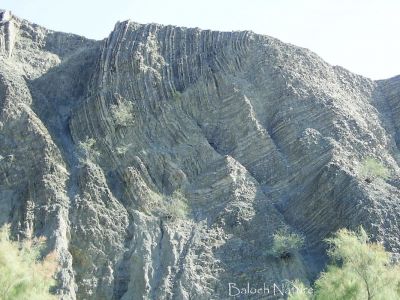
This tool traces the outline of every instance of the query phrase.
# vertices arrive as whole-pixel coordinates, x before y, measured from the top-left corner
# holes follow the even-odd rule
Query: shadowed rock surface
[[[399,150],[400,140],[400,77],[375,81],[351,73],[343,68],[331,66],[309,50],[286,44],[276,39],[248,32],[219,32],[154,24],[142,25],[129,21],[118,23],[108,38],[102,41],[89,40],[79,36],[51,31],[2,11],[0,18],[0,225],[11,222],[13,235],[21,238],[44,234],[49,239],[49,250],[57,250],[60,265],[58,293],[65,299],[228,299],[228,282],[244,287],[250,282],[262,287],[263,283],[297,279],[310,283],[323,268],[326,260],[323,239],[341,227],[355,228],[361,224],[390,251],[400,254]],[[299,253],[285,259],[268,255],[273,233],[284,227],[305,236],[305,246]],[[391,171],[391,178],[367,183],[357,170],[365,157],[375,157]],[[187,216],[175,218],[167,212],[168,203],[187,202]]]

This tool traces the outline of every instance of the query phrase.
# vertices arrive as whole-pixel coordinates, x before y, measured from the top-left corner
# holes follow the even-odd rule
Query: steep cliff
[[[325,264],[323,239],[340,227],[354,228],[361,224],[390,251],[400,254],[400,183],[399,179],[400,111],[400,77],[375,82],[339,67],[333,67],[308,50],[283,43],[276,39],[248,32],[219,32],[154,24],[142,25],[129,21],[118,23],[108,38],[102,41],[93,41],[74,35],[51,31],[16,17],[7,12],[0,12],[0,225],[11,222],[14,235],[21,238],[43,234],[49,239],[49,250],[57,250],[60,265],[58,292],[63,299],[228,299],[228,282],[243,286],[249,282],[256,286],[293,279],[312,281]],[[306,236],[305,248],[289,260],[268,255],[273,233],[282,227]],[[389,179],[367,183],[358,172],[361,161],[367,157],[376,157],[392,172]],[[186,216],[174,217],[181,201],[188,206]]]

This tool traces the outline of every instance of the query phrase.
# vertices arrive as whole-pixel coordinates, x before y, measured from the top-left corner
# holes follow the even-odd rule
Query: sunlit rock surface
[[[54,32],[0,11],[0,225],[11,222],[13,235],[20,238],[44,234],[49,240],[49,251],[55,250],[59,255],[58,293],[65,299],[228,299],[228,282],[244,287],[250,282],[256,286],[286,280],[298,279],[311,282],[322,269],[326,261],[323,239],[341,227],[354,228],[361,224],[390,251],[400,254],[399,226],[400,208],[399,154],[400,136],[400,78],[374,81],[330,65],[308,50],[283,43],[276,39],[248,32],[219,32],[153,24],[143,25],[128,21],[119,23],[107,39],[98,42],[70,34]],[[281,227],[305,236],[307,242],[300,252],[287,260],[268,255],[273,233]],[[360,162],[366,157],[375,157],[391,170],[391,178],[367,183],[358,172]],[[162,211],[178,190],[187,203],[187,218],[172,218]]]

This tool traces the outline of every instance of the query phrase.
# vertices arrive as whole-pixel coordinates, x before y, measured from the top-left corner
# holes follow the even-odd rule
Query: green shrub
[[[142,203],[141,208],[142,211],[148,214],[154,214],[152,213],[160,214],[160,213],[165,210],[162,209],[163,205],[163,199],[164,199],[163,195],[153,191],[154,190],[149,190],[147,193],[147,198],[144,199],[144,203]]]
[[[382,163],[375,159],[371,157],[367,157],[369,158],[364,159],[361,165],[359,172],[360,174],[364,179],[367,183],[371,183],[373,181],[378,178],[385,179],[389,177],[389,171]]]
[[[39,260],[39,254],[44,245],[45,240],[42,238],[26,241],[22,243],[14,242],[9,239],[9,231],[7,226],[0,228],[0,300],[39,300],[56,299],[56,297],[50,294],[49,290],[54,284],[53,275],[56,270],[56,261],[54,253],[47,255],[43,260]]]
[[[134,118],[133,107],[132,103],[124,99],[120,99],[118,104],[114,104],[110,106],[111,114],[113,118],[114,122],[117,126],[123,127],[132,125],[134,122]]]
[[[284,259],[290,258],[294,254],[304,245],[304,237],[298,234],[294,233],[289,233],[287,229],[279,229],[273,236],[273,240],[272,247],[267,252],[267,254]]]
[[[179,219],[183,219],[187,217],[188,213],[188,206],[182,192],[178,191],[175,191],[172,195],[166,199],[165,210],[164,214],[166,218],[174,220]]]
[[[167,196],[151,191],[148,192],[148,197],[142,208],[144,212],[149,214],[153,214],[165,219],[173,221],[179,219],[186,219],[189,213],[189,208],[186,200],[183,194],[180,190],[176,190],[171,196]]]
[[[78,152],[79,162],[82,164],[86,164],[91,161],[95,161],[100,155],[100,154],[95,148],[96,141],[95,139],[86,137],[86,140],[82,142],[81,140],[78,144]]]
[[[127,144],[129,145],[124,145],[118,146],[115,148],[115,152],[119,155],[124,156],[127,152],[131,146],[131,144]]]

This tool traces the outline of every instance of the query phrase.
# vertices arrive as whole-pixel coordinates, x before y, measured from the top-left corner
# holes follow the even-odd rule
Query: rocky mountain
[[[324,239],[341,227],[355,228],[362,225],[391,252],[400,254],[400,155],[400,76],[378,82],[352,73],[340,67],[329,65],[311,51],[251,32],[220,32],[154,24],[143,25],[128,21],[117,23],[109,37],[101,41],[90,40],[76,35],[52,31],[17,17],[6,11],[0,11],[0,226],[10,222],[14,237],[21,238],[45,235],[48,240],[48,251],[57,251],[59,264],[57,293],[65,299],[229,299],[228,283],[245,288],[248,282],[255,286],[295,279],[311,283],[326,264]],[[282,228],[306,237],[304,247],[296,255],[285,259],[268,255],[274,233]],[[390,179],[366,182],[358,169],[366,157],[374,157],[391,171]],[[254,294],[252,299],[266,297]]]

